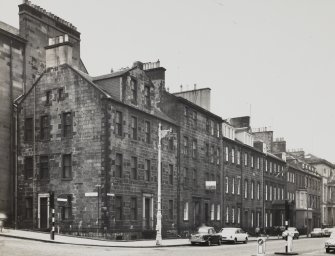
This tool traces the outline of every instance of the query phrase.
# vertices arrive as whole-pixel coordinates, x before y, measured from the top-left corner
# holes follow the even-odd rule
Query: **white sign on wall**
[[[216,190],[216,181],[205,181],[206,190]]]
[[[86,192],[85,195],[87,197],[97,197],[98,196],[98,192]]]

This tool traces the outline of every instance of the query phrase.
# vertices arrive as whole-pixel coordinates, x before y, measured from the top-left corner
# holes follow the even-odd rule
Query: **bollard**
[[[50,235],[50,239],[53,240],[55,239],[55,216],[54,218],[55,213],[55,209],[52,209],[52,227]]]
[[[257,256],[265,256],[266,245],[265,240],[266,242],[266,238],[264,237],[259,237],[257,240]]]
[[[275,255],[298,255],[298,253],[294,252],[293,251],[293,236],[295,235],[287,231],[285,231],[284,233],[283,231],[283,236],[284,236],[286,241],[285,248],[285,252],[275,252]]]
[[[293,236],[295,236],[291,233],[290,232],[287,236],[287,251],[288,253],[292,253],[293,251]]]
[[[0,219],[0,232],[2,233],[3,232],[3,228],[4,224],[3,220]]]

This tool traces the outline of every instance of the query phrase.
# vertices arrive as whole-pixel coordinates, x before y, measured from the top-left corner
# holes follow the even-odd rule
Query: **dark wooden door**
[[[40,198],[40,229],[47,229],[48,227],[48,198],[44,197],[42,198]]]
[[[146,229],[150,229],[150,198],[145,198],[145,227]]]
[[[204,208],[205,212],[204,211],[205,218],[205,222],[207,226],[209,222],[209,203],[205,202],[204,206],[205,210]]]
[[[201,212],[200,206],[200,202],[198,201],[194,201],[193,204],[194,205],[193,210],[193,214],[194,228],[198,227],[201,223],[201,216],[200,212]]]

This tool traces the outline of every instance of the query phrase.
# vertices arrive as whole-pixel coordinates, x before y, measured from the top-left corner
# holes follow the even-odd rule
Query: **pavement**
[[[87,246],[112,247],[138,248],[145,248],[168,247],[186,246],[190,245],[189,239],[182,238],[176,239],[162,239],[162,245],[156,246],[155,240],[123,240],[125,241],[106,240],[89,238],[85,238],[73,236],[58,234],[55,233],[55,239],[53,240],[50,239],[50,233],[34,231],[19,230],[9,229],[4,229],[3,232],[0,232],[0,237],[2,236],[15,238],[29,240],[38,241],[48,243],[65,244]],[[276,240],[281,239],[281,237],[271,236],[266,239],[269,240]],[[249,237],[249,242],[253,242],[257,241],[257,237]]]

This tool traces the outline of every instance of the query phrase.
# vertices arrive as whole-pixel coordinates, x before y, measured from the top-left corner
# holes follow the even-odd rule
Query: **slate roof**
[[[129,71],[133,69],[134,68],[126,68],[126,69],[118,71],[108,74],[98,76],[94,77],[92,77],[92,81],[101,80],[105,79],[112,78],[124,75],[125,74]]]

